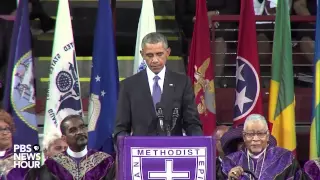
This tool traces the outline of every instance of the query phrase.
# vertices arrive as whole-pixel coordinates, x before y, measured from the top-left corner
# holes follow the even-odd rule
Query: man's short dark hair
[[[83,120],[81,115],[68,115],[68,116],[64,118],[61,122],[60,126],[60,130],[62,134],[62,135],[66,135],[67,126],[66,124],[69,120],[74,119],[80,119],[82,122]]]

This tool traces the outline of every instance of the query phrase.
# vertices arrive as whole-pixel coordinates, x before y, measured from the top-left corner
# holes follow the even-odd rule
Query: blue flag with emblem
[[[100,0],[99,3],[95,32],[94,43],[90,89],[89,110],[89,125],[88,130],[89,134],[88,147],[92,149],[97,149],[110,154],[114,151],[112,133],[113,133],[114,123],[116,116],[116,108],[118,93],[119,80],[117,58],[115,48],[112,15],[110,4],[109,0]]]
[[[24,0],[19,3],[11,41],[7,79],[5,90],[4,109],[11,114],[14,120],[16,130],[13,137],[14,144],[38,144],[38,140],[37,121],[35,111],[35,101],[34,70],[33,72],[34,64],[31,47],[31,37],[29,19],[28,1]]]

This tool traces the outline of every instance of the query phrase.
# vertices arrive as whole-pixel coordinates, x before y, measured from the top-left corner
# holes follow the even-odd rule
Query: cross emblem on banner
[[[165,171],[148,171],[148,179],[157,179],[170,180],[185,179],[185,178],[189,179],[190,177],[190,171],[174,171],[173,168],[173,159],[166,159],[165,162]]]

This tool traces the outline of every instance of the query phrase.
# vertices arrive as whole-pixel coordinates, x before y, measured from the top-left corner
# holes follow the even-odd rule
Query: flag
[[[4,109],[12,115],[15,125],[16,130],[13,137],[14,144],[38,144],[38,137],[37,122],[35,110],[35,101],[34,68],[34,59],[32,54],[31,39],[29,17],[28,0],[23,0],[19,4],[12,34],[8,67],[4,101]]]
[[[153,0],[143,0],[142,3],[141,13],[140,15],[137,33],[136,43],[135,50],[135,54],[133,70],[133,74],[134,74],[146,68],[146,63],[143,59],[140,53],[142,39],[148,34],[152,32],[156,32],[156,28],[155,21],[154,13]]]
[[[236,96],[234,108],[234,117],[233,121],[234,126],[237,126],[243,124],[247,116],[251,114],[259,114],[263,115],[263,111],[260,88],[260,66],[258,56],[257,40],[255,35],[256,33],[256,24],[255,17],[252,0],[242,0],[241,5],[240,20],[238,38],[238,46],[236,64]]]
[[[293,151],[296,149],[296,134],[295,127],[294,92],[293,70],[292,57],[292,48],[290,19],[288,5],[287,7],[288,0],[278,1],[276,12],[276,17],[275,26],[273,47],[272,62],[272,73],[270,86],[269,109],[269,116],[268,116],[272,131],[271,130],[272,135],[276,138],[278,146]]]
[[[82,114],[82,110],[80,86],[77,65],[76,59],[76,55],[69,9],[69,2],[65,0],[59,0],[58,7],[54,37],[52,56],[49,73],[49,85],[46,104],[44,131],[44,140],[47,134],[55,132],[60,134],[59,126],[61,122],[66,116],[74,114]]]
[[[311,129],[310,134],[310,159],[314,159],[320,157],[320,39],[319,41],[320,35],[320,5],[319,0],[317,0],[317,9],[316,30],[315,45],[314,70],[314,84],[313,91],[314,95],[313,104],[313,112]]]
[[[110,154],[114,151],[112,133],[113,133],[114,123],[116,116],[116,108],[118,93],[119,80],[117,59],[115,47],[113,27],[112,13],[109,1],[107,0],[100,0],[99,3],[95,32],[93,54],[90,89],[89,112],[89,123],[88,130],[89,134],[88,141],[88,147],[92,149],[97,149]]]
[[[196,0],[196,19],[194,27],[193,35],[188,66],[188,76],[191,78],[193,85],[197,107],[203,127],[204,135],[212,135],[213,132],[216,126],[216,120],[215,97],[214,78],[214,74],[213,63],[211,55],[210,41],[209,26],[207,13],[206,0]]]

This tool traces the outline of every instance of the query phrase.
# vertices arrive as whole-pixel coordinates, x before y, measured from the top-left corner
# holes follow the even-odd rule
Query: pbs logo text
[[[40,150],[40,146],[36,144],[37,145],[33,145],[29,144],[27,145],[21,144],[15,144],[14,147],[14,168],[40,168],[41,157]]]

